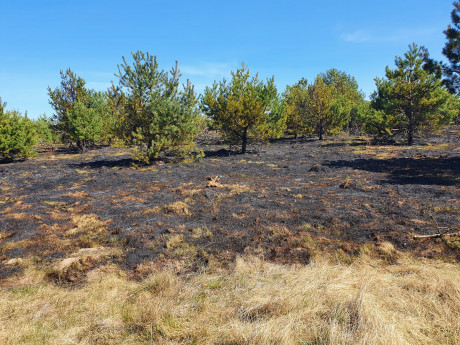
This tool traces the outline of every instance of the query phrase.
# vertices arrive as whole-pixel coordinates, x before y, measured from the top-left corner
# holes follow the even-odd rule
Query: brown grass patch
[[[239,194],[251,191],[250,187],[245,185],[239,184],[222,184],[218,181],[220,180],[219,176],[214,176],[216,177],[208,177],[208,182],[206,186],[206,187],[211,188],[219,188],[228,190],[230,193],[224,196],[230,197]]]
[[[123,203],[136,202],[141,203],[145,202],[145,200],[141,198],[131,195],[129,196],[127,196],[120,199],[113,200],[113,203]]]
[[[105,227],[108,222],[99,221],[99,217],[95,214],[83,214],[81,215],[75,215],[71,217],[71,221],[74,226],[71,230],[67,231],[67,235],[71,236],[79,233],[98,232],[105,230]]]
[[[89,198],[90,196],[87,192],[83,191],[77,191],[73,192],[70,192],[64,195],[70,197],[82,199],[80,198]]]
[[[0,200],[0,205],[3,205],[11,202],[14,200],[10,197],[1,197]]]
[[[23,239],[25,240],[14,241],[8,242],[1,246],[0,249],[0,253],[6,252],[6,251],[20,248],[24,248],[30,245],[31,243],[31,241],[27,239]]]
[[[29,216],[27,213],[23,213],[23,212],[21,213],[13,213],[7,214],[8,217],[13,219],[16,220],[22,220],[30,217]]]
[[[44,205],[54,207],[59,207],[66,206],[67,204],[66,202],[60,201],[42,201],[41,204]]]
[[[168,205],[164,205],[161,210],[165,213],[170,213],[179,215],[183,215],[190,216],[191,214],[189,207],[190,206],[186,203],[181,201],[178,201]]]
[[[74,253],[70,254],[70,256],[64,259],[56,261],[47,275],[50,278],[54,280],[72,282],[81,281],[84,274],[98,263],[109,257],[119,256],[122,254],[120,249],[101,247],[94,247],[92,248],[83,248]]]

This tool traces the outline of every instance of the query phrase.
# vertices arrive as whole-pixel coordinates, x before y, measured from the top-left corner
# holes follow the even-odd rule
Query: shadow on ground
[[[370,159],[340,160],[331,162],[325,165],[336,168],[351,168],[361,170],[388,174],[388,179],[384,182],[395,184],[412,184],[435,185],[460,185],[460,157],[438,157],[436,158],[412,158]]]
[[[135,160],[130,158],[124,158],[122,159],[110,160],[106,159],[89,161],[90,162],[75,163],[69,164],[68,166],[72,168],[82,168],[99,169],[104,167],[106,168],[125,167],[129,167],[136,163],[139,163]]]

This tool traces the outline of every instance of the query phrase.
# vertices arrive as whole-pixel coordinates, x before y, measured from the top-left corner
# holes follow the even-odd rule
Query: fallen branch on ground
[[[460,236],[460,232],[456,232],[454,233],[445,233],[441,234],[441,233],[429,235],[414,235],[413,238],[415,239],[432,238],[439,238],[445,236]]]

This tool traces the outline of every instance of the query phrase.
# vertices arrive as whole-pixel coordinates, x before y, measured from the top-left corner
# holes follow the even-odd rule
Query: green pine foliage
[[[395,59],[396,69],[393,70],[386,66],[386,78],[375,78],[377,90],[372,96],[372,105],[375,110],[382,111],[387,115],[381,117],[381,113],[375,113],[396,128],[406,131],[408,144],[412,146],[414,136],[418,130],[437,128],[450,122],[459,108],[455,109],[456,103],[442,86],[440,75],[424,68],[425,61],[429,60],[428,52],[425,48],[414,43],[404,55]],[[380,126],[386,126],[382,122]]]
[[[380,140],[383,139],[388,139],[396,134],[399,129],[400,125],[404,120],[404,115],[400,114],[393,115],[389,114],[382,110],[378,110],[371,107],[369,107],[365,117],[361,118],[361,123],[363,126],[364,132],[371,134],[376,138]]]
[[[35,129],[32,121],[15,110],[11,111],[5,111],[6,103],[3,103],[0,97],[0,156],[2,159],[27,158],[35,154],[33,147],[37,140]]]
[[[54,90],[49,87],[48,86],[49,102],[55,112],[53,116],[53,120],[55,124],[55,128],[60,137],[63,142],[73,142],[71,126],[69,118],[69,114],[73,109],[74,105],[78,102],[84,102],[87,96],[88,91],[85,87],[85,80],[79,77],[69,68],[65,72],[60,70],[61,80],[60,86],[55,88]]]
[[[88,144],[96,141],[100,139],[102,130],[102,119],[94,108],[87,107],[83,102],[77,102],[74,106],[71,112],[68,113],[70,130],[71,130],[71,136],[78,144],[80,149],[84,151]]]
[[[288,133],[293,134],[296,138],[300,135],[308,134],[311,132],[305,120],[308,113],[309,96],[308,95],[308,81],[303,78],[298,82],[291,86],[287,86],[283,96],[284,110],[286,118],[286,129]]]
[[[37,134],[37,138],[38,144],[44,145],[49,144],[55,144],[58,140],[58,138],[54,128],[54,123],[52,119],[43,114],[44,115],[39,116],[37,120],[33,120],[34,127]]]
[[[336,69],[331,69],[319,75],[325,83],[325,84],[334,86],[333,96],[334,100],[331,106],[331,119],[333,119],[333,123],[329,130],[333,133],[346,126],[348,130],[354,127],[358,127],[358,119],[362,114],[364,99],[364,94],[359,89],[358,84],[354,77]]]
[[[123,64],[118,66],[119,72],[116,76],[120,79],[117,87],[113,84],[109,92],[109,102],[112,110],[116,117],[117,132],[128,142],[136,144],[140,150],[137,157],[148,163],[157,158],[161,152],[167,151],[179,155],[188,155],[196,153],[194,139],[199,129],[197,125],[199,114],[197,107],[197,98],[193,85],[187,80],[181,91],[179,87],[181,75],[177,65],[168,73],[164,70],[160,70],[156,57],[144,52],[139,51],[132,54],[133,62],[130,66],[123,56]]]
[[[317,134],[319,140],[323,140],[323,136],[329,133],[333,133],[340,129],[345,123],[341,113],[332,109],[335,103],[335,88],[333,84],[327,84],[321,76],[317,76],[314,83],[308,86],[308,100],[306,118],[307,127],[313,132]]]
[[[63,142],[75,143],[81,151],[85,151],[86,147],[94,145],[96,141],[103,139],[108,140],[112,138],[112,122],[110,108],[104,93],[90,90],[85,87],[86,82],[69,69],[64,72],[61,70],[61,82],[60,86],[54,89],[48,88],[48,92],[50,97],[50,104],[55,109],[55,114],[53,119],[56,131],[60,136]]]
[[[442,51],[449,61],[451,65],[445,66],[444,70],[446,79],[445,83],[451,93],[459,95],[460,93],[460,3],[456,0],[453,4],[454,8],[451,13],[452,24],[444,31],[447,41]]]
[[[313,84],[308,84],[307,79],[302,79],[297,83],[292,86],[288,86],[283,96],[285,106],[284,109],[287,119],[287,130],[296,136],[315,133],[322,141],[324,135],[336,133],[345,127],[357,126],[362,117],[365,106],[364,95],[358,89],[358,85],[356,81],[353,77],[335,69],[331,69],[324,73],[318,75]]]
[[[214,82],[212,87],[206,87],[201,103],[203,112],[211,119],[213,126],[223,133],[231,144],[241,145],[241,153],[246,153],[248,140],[264,140],[268,138],[275,138],[281,136],[285,127],[285,117],[282,104],[277,92],[273,77],[264,82],[258,79],[258,74],[251,77],[248,67],[243,63],[236,72],[231,71],[232,79],[229,83],[225,80],[218,83]]]

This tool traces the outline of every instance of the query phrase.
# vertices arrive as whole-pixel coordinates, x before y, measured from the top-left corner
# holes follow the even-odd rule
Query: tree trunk
[[[413,141],[414,125],[414,121],[412,112],[412,108],[410,111],[409,118],[409,124],[408,141],[408,145],[413,145]]]
[[[77,146],[80,151],[85,152],[85,144],[84,140],[77,140]]]
[[[319,140],[323,140],[323,129],[322,125],[320,125],[318,130],[318,134]]]
[[[408,144],[410,147],[413,143],[414,125],[413,103],[412,90],[412,89],[410,89],[409,102],[409,112],[408,116],[409,120],[409,127],[408,140]],[[411,68],[409,75],[409,84],[411,84],[411,76],[412,70]]]
[[[243,133],[242,140],[242,149],[241,153],[244,154],[246,153],[247,143],[247,128],[245,128]]]

